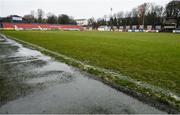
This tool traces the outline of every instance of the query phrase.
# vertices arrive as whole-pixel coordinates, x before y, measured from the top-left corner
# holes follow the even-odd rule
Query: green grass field
[[[65,55],[74,58],[90,65],[108,69],[118,72],[137,80],[143,81],[152,85],[159,86],[165,89],[168,89],[175,93],[180,94],[180,35],[167,33],[130,33],[108,32],[71,32],[49,31],[4,31],[1,33],[23,40],[40,46],[45,48]]]

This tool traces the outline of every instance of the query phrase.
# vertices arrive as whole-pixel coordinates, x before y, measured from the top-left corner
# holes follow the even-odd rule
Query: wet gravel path
[[[155,108],[141,102],[136,99],[114,89],[104,84],[99,81],[93,79],[87,74],[81,72],[77,69],[60,62],[58,62],[49,57],[42,54],[38,51],[23,47],[22,45],[12,40],[0,37],[0,113],[166,113]]]

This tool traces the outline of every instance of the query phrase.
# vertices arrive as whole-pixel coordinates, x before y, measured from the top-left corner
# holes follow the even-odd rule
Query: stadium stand
[[[79,26],[73,26],[69,25],[65,25],[60,27],[62,28],[60,29],[65,30],[80,30],[82,28]]]
[[[38,25],[36,24],[28,24],[20,23],[16,23],[18,24],[14,24],[16,28],[16,29],[25,30],[39,30],[40,29]]]
[[[38,24],[38,26],[39,26],[41,30],[51,30],[50,25],[48,24]]]
[[[61,30],[61,27],[58,25],[49,25],[49,28],[52,30]]]
[[[14,25],[11,23],[2,23],[2,25],[3,29],[8,30],[14,30]]]
[[[50,24],[35,24],[19,23],[2,23],[4,31],[5,30],[15,30],[13,29],[18,30],[67,30],[71,31],[70,30],[78,31],[82,28],[80,26],[72,25],[66,25]]]

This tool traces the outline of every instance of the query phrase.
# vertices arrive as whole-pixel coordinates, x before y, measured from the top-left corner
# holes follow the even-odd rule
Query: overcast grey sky
[[[163,5],[163,6],[169,2],[171,0],[0,0],[0,16],[5,16],[13,14],[16,14],[22,16],[25,14],[29,14],[31,10],[35,10],[35,11],[39,8],[44,10],[46,14],[50,12],[51,12],[57,15],[58,14],[67,14],[72,16],[75,18],[85,18],[96,17],[94,18],[103,17],[104,15],[108,15],[110,14],[110,10],[111,6],[113,9],[113,13],[116,13],[120,11],[129,11],[133,8],[145,2],[151,2],[155,3],[159,5]]]

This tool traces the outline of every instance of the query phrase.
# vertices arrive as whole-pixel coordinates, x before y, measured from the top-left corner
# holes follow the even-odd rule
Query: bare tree
[[[124,18],[124,12],[122,11],[117,13],[117,18]]]
[[[57,24],[58,23],[58,19],[57,16],[51,13],[48,13],[47,16],[47,23],[52,24]]]
[[[30,14],[27,14],[23,16],[23,18],[26,22],[31,23],[32,23],[36,22],[35,13],[34,11],[31,11]]]
[[[94,17],[93,17],[89,19],[88,20],[88,25],[91,26],[92,26],[95,21]]]
[[[30,15],[32,15],[35,19],[35,11],[33,10],[31,10]]]
[[[34,23],[35,21],[35,17],[33,15],[29,14],[28,15],[24,15],[23,18],[26,22],[30,23]]]
[[[38,23],[42,23],[43,21],[44,11],[42,9],[38,9],[37,12],[38,19]]]
[[[150,5],[150,3],[145,3],[141,5],[138,7],[139,14],[142,20],[142,23],[144,29],[145,20],[145,17],[148,12]]]

